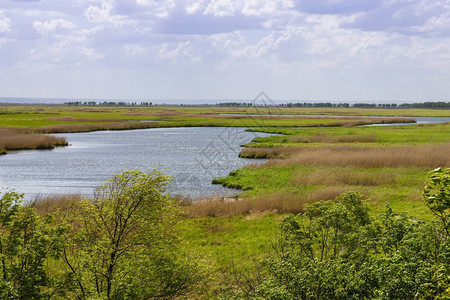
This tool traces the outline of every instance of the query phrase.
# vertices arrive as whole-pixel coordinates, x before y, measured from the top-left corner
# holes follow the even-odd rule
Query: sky
[[[191,0],[169,1],[133,0],[0,0],[0,97],[48,97],[52,98],[202,100],[251,100],[263,91],[272,99],[291,101],[373,102],[401,102],[450,101],[450,0],[235,0]]]

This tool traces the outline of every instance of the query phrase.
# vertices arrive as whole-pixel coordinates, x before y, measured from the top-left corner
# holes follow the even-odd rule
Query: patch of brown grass
[[[121,123],[99,124],[65,124],[44,126],[39,128],[38,131],[44,133],[61,133],[80,132],[84,132],[104,130],[119,130],[142,129],[159,127],[161,126],[160,122],[125,122]]]
[[[244,149],[239,153],[239,157],[244,158],[264,159],[271,158],[285,158],[291,155],[297,151],[298,147],[284,146],[280,146],[278,147],[269,148],[255,147],[249,147]]]
[[[341,194],[348,191],[348,188],[344,187],[326,187],[318,189],[317,189],[305,196],[305,198],[303,201],[307,203],[311,203],[321,201],[333,200],[334,199]]]
[[[307,186],[314,185],[323,185],[332,186],[341,185],[364,186],[373,186],[395,184],[396,180],[395,174],[390,173],[381,175],[377,173],[369,172],[360,172],[343,169],[335,172],[330,172],[330,170],[323,170],[319,169],[309,174],[300,174],[291,178],[290,182],[291,184]]]
[[[246,198],[231,202],[226,202],[216,199],[212,199],[204,201],[192,202],[189,206],[185,206],[184,209],[186,214],[191,217],[224,217],[250,215],[250,214],[271,212],[280,213],[292,213],[296,214],[304,211],[304,207],[308,199],[300,197],[294,193],[284,191],[282,192],[278,192],[263,196],[259,196],[256,198]]]
[[[76,203],[82,200],[83,196],[79,194],[70,194],[66,195],[38,195],[31,201],[27,205],[30,207],[35,208],[38,214],[42,215],[56,211],[56,210],[65,211],[72,207]]]
[[[202,201],[193,202],[184,205],[184,210],[188,217],[220,217],[241,216],[270,213],[291,213],[296,214],[304,212],[305,207],[307,204],[323,200],[330,200],[334,199],[342,193],[348,191],[348,188],[342,187],[326,187],[315,190],[309,194],[299,195],[293,192],[285,191],[276,192],[266,195],[260,195],[253,198],[246,198],[231,202],[225,202],[218,199],[213,199]]]
[[[367,125],[376,124],[380,124],[401,123],[416,123],[415,119],[409,118],[363,118],[357,117],[357,118],[335,122],[329,124],[326,126],[336,126],[351,127]]]
[[[53,121],[70,122],[122,122],[125,120],[119,119],[105,119],[97,118],[99,119],[81,118],[76,118],[69,116],[63,116],[65,117],[61,117],[47,118],[43,120]]]
[[[12,150],[35,149],[51,149],[57,146],[64,146],[69,145],[64,137],[57,137],[49,135],[39,134],[34,134],[25,132],[15,129],[4,128],[0,128],[0,150]]]
[[[283,160],[279,159],[273,159],[261,165],[261,167],[282,166],[298,165],[341,166],[376,167],[411,167],[415,166],[422,167],[446,167],[450,166],[450,143],[433,145],[376,147],[349,146],[351,145],[342,146],[302,147],[292,147],[284,150],[289,157]],[[274,154],[279,150],[273,149]]]
[[[303,136],[289,136],[288,141],[296,143],[363,143],[376,142],[377,140],[376,136],[356,136],[358,135],[352,136],[348,135],[344,136],[333,136],[321,134],[313,134],[315,135]]]

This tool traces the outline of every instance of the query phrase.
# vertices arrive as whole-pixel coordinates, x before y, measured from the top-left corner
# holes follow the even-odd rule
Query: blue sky
[[[0,0],[0,97],[46,97],[136,99],[252,99],[262,90],[272,98],[282,100],[390,102],[450,101],[450,0],[275,0],[271,1],[191,0],[169,1],[135,0]]]

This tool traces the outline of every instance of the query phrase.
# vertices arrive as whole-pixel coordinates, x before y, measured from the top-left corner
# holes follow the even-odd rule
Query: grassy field
[[[358,116],[392,116],[399,117],[399,122],[411,122],[400,117],[414,116],[450,116],[450,110],[394,109],[348,109],[282,108],[160,107],[76,107],[54,106],[0,106],[0,131],[20,133],[28,138],[48,137],[45,133],[165,127],[204,126],[224,126],[253,127],[248,130],[275,134],[269,137],[257,138],[243,148],[240,156],[250,158],[268,158],[263,164],[251,164],[244,168],[232,171],[228,177],[215,179],[214,183],[241,190],[238,201],[226,201],[212,200],[194,203],[184,202],[182,218],[179,223],[179,230],[186,250],[193,251],[211,267],[211,280],[206,292],[202,292],[207,298],[218,293],[225,287],[243,287],[248,282],[257,280],[261,261],[273,248],[279,234],[278,224],[289,213],[301,213],[307,204],[322,200],[330,200],[347,191],[360,191],[370,206],[373,215],[384,211],[387,203],[397,212],[405,212],[417,219],[429,220],[435,218],[423,202],[421,194],[427,173],[434,167],[450,167],[450,124],[359,127],[355,125],[389,122],[382,118],[370,118]],[[36,206],[43,213],[48,212],[80,199],[79,195],[40,200]],[[0,152],[5,143],[7,134],[0,134]],[[298,116],[267,116],[271,114],[289,114]],[[330,115],[344,115],[348,118],[335,118]],[[58,141],[50,141],[50,147],[57,145]]]
[[[81,107],[44,105],[40,106],[16,105],[1,105],[0,110],[0,128],[3,132],[0,136],[0,154],[6,154],[6,150],[31,149],[50,149],[56,146],[66,145],[65,141],[60,141],[53,137],[32,135],[29,133],[42,134],[94,131],[101,130],[124,130],[166,127],[296,127],[317,127],[321,126],[330,127],[351,127],[359,125],[376,124],[381,124],[394,121],[407,123],[413,120],[403,117],[394,119],[385,118],[375,118],[356,116],[359,114],[372,115],[375,111],[335,109],[335,114],[349,116],[337,118],[329,115],[332,110],[298,109],[287,109],[251,107],[247,108],[166,106],[142,107]],[[422,115],[433,115],[434,111],[423,111]],[[280,116],[280,114],[291,114],[288,116]],[[394,112],[399,115],[401,110]],[[379,110],[383,114],[385,110]]]
[[[28,128],[41,133],[69,132],[98,130],[164,127],[209,126],[264,127],[304,127],[327,126],[352,126],[362,124],[382,123],[391,122],[392,119],[359,117],[362,116],[409,116],[417,114],[423,116],[450,116],[448,111],[419,110],[421,113],[408,110],[390,110],[376,109],[372,110],[350,109],[318,109],[258,108],[254,107],[246,108],[211,107],[186,107],[182,106],[174,107],[80,107],[58,106],[0,106],[0,127]],[[411,122],[409,118],[398,118],[398,122]],[[345,115],[346,117],[336,118],[331,115]],[[277,116],[280,114],[287,114],[295,116]]]
[[[321,200],[333,199],[342,192],[351,190],[361,192],[369,201],[376,211],[381,211],[388,202],[395,210],[406,211],[418,218],[427,218],[431,217],[421,201],[421,190],[428,171],[439,166],[447,168],[450,164],[450,123],[430,125],[361,127],[353,128],[318,128],[300,129],[266,128],[249,130],[278,134],[270,137],[256,138],[241,152],[240,156],[250,158],[270,158],[266,163],[246,167],[232,172],[225,178],[215,179],[214,183],[243,190],[241,196],[248,199],[277,198],[283,203],[278,211],[287,213],[299,211],[299,203],[305,204]]]

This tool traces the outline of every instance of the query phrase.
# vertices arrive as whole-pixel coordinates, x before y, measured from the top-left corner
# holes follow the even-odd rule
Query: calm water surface
[[[10,188],[25,194],[26,201],[40,194],[80,193],[86,195],[92,195],[96,187],[122,169],[135,169],[145,171],[157,169],[173,176],[172,194],[181,194],[195,198],[203,196],[230,195],[237,191],[210,184],[212,179],[228,175],[229,172],[255,161],[237,157],[243,143],[247,143],[257,136],[266,136],[268,134],[245,132],[245,128],[162,128],[127,131],[106,131],[83,133],[60,134],[68,139],[70,146],[48,150],[36,150],[12,152],[0,157],[0,189]]]

